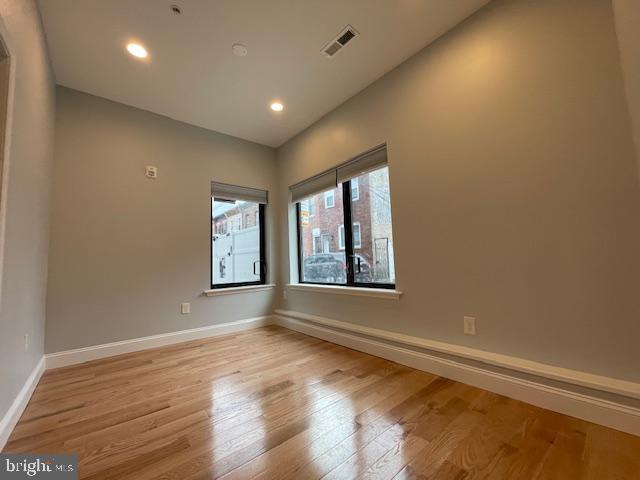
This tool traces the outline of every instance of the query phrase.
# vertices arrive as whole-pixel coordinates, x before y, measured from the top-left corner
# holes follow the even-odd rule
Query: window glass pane
[[[357,177],[358,193],[358,202],[352,202],[352,212],[353,230],[355,283],[383,283],[390,284],[395,283],[395,277],[391,212],[388,166]]]
[[[212,206],[212,284],[217,285],[260,281],[260,249],[261,245],[260,218],[259,203],[240,201],[233,202],[225,201],[217,201],[213,199]]]
[[[344,248],[340,250],[339,226],[344,223],[342,195],[342,186],[336,189],[322,193],[300,202],[300,216],[301,254],[302,260],[301,273],[303,282],[342,284],[346,284],[346,259]],[[310,205],[315,205],[315,215],[310,215]]]
[[[354,248],[361,248],[362,246],[361,233],[361,229],[360,224],[356,222],[356,223],[353,224],[353,240]]]

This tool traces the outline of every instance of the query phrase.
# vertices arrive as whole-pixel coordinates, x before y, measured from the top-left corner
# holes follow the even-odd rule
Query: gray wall
[[[55,99],[54,85],[40,18],[34,2],[30,0],[0,0],[0,30],[8,45],[15,70],[13,103],[9,109],[10,148],[9,157],[4,159],[3,192],[0,218],[4,225],[2,236],[4,255],[1,261],[0,325],[0,418],[4,415],[27,378],[42,356],[44,344],[48,238],[49,234],[50,188],[53,159],[53,142]],[[30,348],[25,353],[24,334],[30,335]]]
[[[383,142],[388,141],[398,288],[405,293],[400,301],[289,291],[287,301],[278,293],[279,307],[640,382],[640,321],[640,193],[610,0],[495,0],[471,18],[278,149],[280,204],[286,209],[288,186]],[[295,228],[290,219],[282,218],[282,284],[295,276]],[[476,315],[478,334],[474,337],[462,334],[463,315]]]
[[[640,175],[640,31],[638,27],[640,23],[640,2],[636,0],[613,0],[614,9],[622,67],[630,113],[631,114],[634,139],[638,164],[638,172]]]
[[[210,286],[210,182],[214,180],[275,191],[275,151],[270,148],[188,125],[167,118],[58,86],[54,185],[48,292],[46,351],[51,352],[209,325],[269,314],[272,309],[272,293],[268,291],[209,298],[201,293]],[[268,230],[269,262],[273,276],[275,228]],[[149,181],[144,174],[144,165],[157,165],[159,179]],[[191,315],[180,315],[180,302],[192,302]],[[276,215],[275,206],[268,207],[268,223],[274,226]]]

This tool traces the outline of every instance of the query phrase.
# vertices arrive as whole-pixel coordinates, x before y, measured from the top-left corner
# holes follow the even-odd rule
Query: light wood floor
[[[278,327],[267,327],[236,335],[202,340],[46,371],[4,451],[9,452],[78,452],[82,479],[231,479],[260,478],[289,479],[344,478],[513,479],[640,479],[640,438],[585,422],[435,376]]]

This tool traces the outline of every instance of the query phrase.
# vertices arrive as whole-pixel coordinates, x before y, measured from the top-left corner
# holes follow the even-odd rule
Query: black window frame
[[[357,255],[354,251],[353,242],[353,233],[351,185],[351,179],[342,183],[343,216],[344,226],[345,253],[347,272],[346,279],[346,283],[334,283],[305,281],[303,275],[302,229],[301,224],[301,201],[296,203],[296,218],[298,247],[298,282],[301,284],[348,287],[390,289],[396,289],[396,283],[358,282],[355,281],[355,259]],[[336,201],[334,196],[334,206]],[[315,215],[320,215],[317,211]]]
[[[258,204],[260,235],[260,280],[254,281],[217,284],[213,284],[213,261],[214,257],[213,246],[213,218],[211,215],[213,208],[214,196],[211,196],[210,213],[210,282],[211,290],[238,287],[264,285],[266,284],[267,267],[266,258],[266,231],[265,227],[266,223],[266,205],[262,203]]]

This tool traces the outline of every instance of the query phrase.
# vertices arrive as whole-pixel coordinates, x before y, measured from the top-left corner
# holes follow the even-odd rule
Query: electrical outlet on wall
[[[190,314],[190,303],[186,302],[181,304],[181,312],[183,315],[186,314]]]
[[[156,166],[148,165],[146,166],[145,167],[145,174],[147,178],[152,179],[157,179],[158,175],[158,170]]]
[[[24,351],[28,353],[30,340],[28,333],[25,333],[24,336]]]
[[[464,316],[464,333],[468,335],[476,335],[476,327],[475,323],[476,319],[475,317],[468,316]]]

